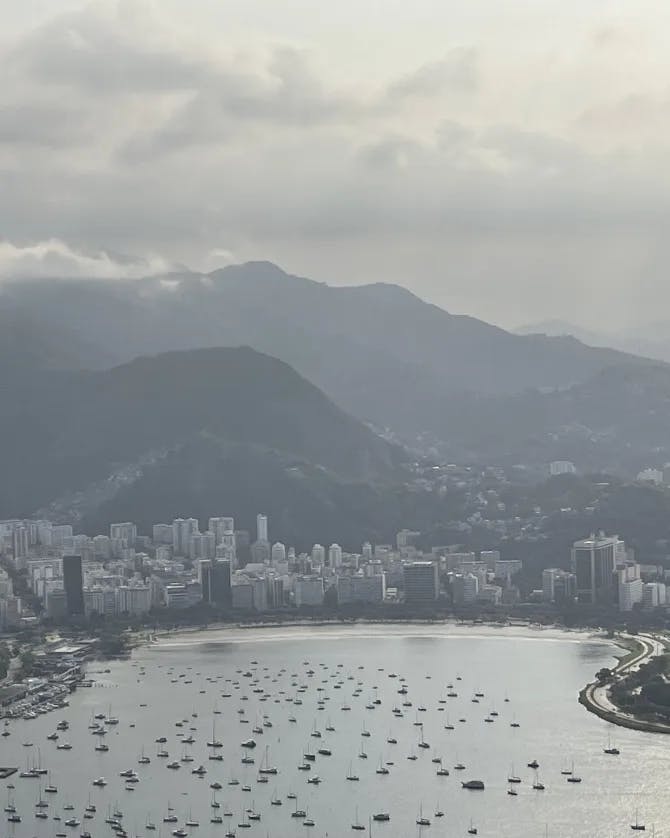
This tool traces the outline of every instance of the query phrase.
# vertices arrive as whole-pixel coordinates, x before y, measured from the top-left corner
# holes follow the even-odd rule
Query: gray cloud
[[[670,202],[668,153],[660,140],[667,125],[667,96],[657,91],[621,92],[598,87],[601,70],[590,70],[590,51],[581,60],[590,84],[578,85],[552,63],[512,67],[507,53],[501,58],[480,44],[415,54],[428,60],[396,62],[381,79],[332,71],[347,61],[346,52],[325,55],[309,44],[254,39],[251,45],[225,31],[200,29],[200,41],[180,29],[163,4],[109,1],[56,17],[5,46],[0,62],[7,83],[0,91],[0,210],[6,242],[0,245],[0,274],[57,273],[134,276],[182,262],[211,269],[215,252],[279,260],[290,270],[335,282],[399,281],[446,307],[515,323],[548,315],[570,317],[584,295],[607,295],[609,316],[627,317],[633,309],[626,291],[642,273],[647,296],[632,302],[640,308],[656,306],[667,274],[662,237]],[[599,60],[616,62],[617,39],[607,36]]]
[[[6,61],[10,73],[50,86],[66,86],[90,93],[106,93],[186,90],[198,87],[210,74],[208,63],[195,54],[187,55],[170,41],[167,33],[153,31],[158,21],[142,19],[142,3],[119,2],[107,14],[101,6],[92,4],[77,11],[61,15],[38,27],[7,53]]]
[[[391,100],[413,97],[434,96],[449,92],[472,93],[478,88],[479,78],[478,57],[475,48],[454,48],[441,59],[427,63],[410,73],[391,83],[388,89],[388,95]]]
[[[79,107],[59,106],[49,102],[28,102],[22,103],[10,102],[0,105],[0,144],[9,144],[23,146],[67,147],[83,141],[90,136],[90,128],[87,123],[87,116]]]

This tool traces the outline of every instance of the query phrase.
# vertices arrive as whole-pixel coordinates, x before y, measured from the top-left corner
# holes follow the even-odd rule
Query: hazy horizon
[[[449,311],[472,315],[506,327],[559,318],[593,329],[634,327],[654,320],[666,299],[665,217],[669,204],[664,130],[668,123],[668,59],[663,35],[670,8],[655,1],[630,13],[629,4],[583,2],[502,5],[489,0],[457,2],[348,0],[325,8],[300,0],[279,4],[267,0],[193,1],[104,0],[90,3],[31,0],[5,11],[0,60],[7,82],[0,94],[0,163],[4,225],[0,242],[0,275],[142,276],[186,265],[201,271],[234,262],[267,259],[293,273],[336,284],[395,282]]]

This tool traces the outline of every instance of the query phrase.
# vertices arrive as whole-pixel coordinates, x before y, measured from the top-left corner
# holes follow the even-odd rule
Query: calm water
[[[114,835],[104,820],[110,807],[120,807],[127,834],[170,837],[175,825],[161,823],[170,802],[182,827],[189,814],[201,825],[187,830],[191,836],[224,836],[227,830],[263,837],[349,835],[356,815],[366,824],[372,812],[389,811],[391,822],[371,825],[373,836],[465,836],[472,818],[480,836],[587,836],[591,838],[628,835],[637,808],[649,834],[654,823],[657,836],[670,835],[668,739],[612,727],[586,712],[576,701],[577,692],[599,668],[613,661],[613,646],[578,635],[535,631],[392,626],[231,631],[184,636],[137,650],[130,661],[110,664],[111,673],[94,675],[98,685],[73,694],[69,709],[13,724],[11,737],[0,740],[0,764],[22,766],[39,755],[59,793],[49,796],[49,820],[34,819],[39,781],[12,777],[16,791],[2,789],[3,807],[11,795],[23,822],[3,825],[0,835],[53,837],[59,831],[76,837],[86,829],[95,837]],[[87,729],[95,713],[111,714],[120,720],[105,737],[110,752],[95,752],[99,738]],[[256,779],[266,746],[279,774],[263,786]],[[332,757],[318,756],[309,773],[298,770],[305,749],[331,748]],[[63,718],[72,726],[58,741],[72,743],[72,751],[61,751],[47,737]],[[311,829],[289,815],[296,805],[286,794],[296,792],[299,805],[316,823]],[[255,766],[242,765],[242,740],[256,738]],[[224,762],[207,760],[214,719]],[[237,827],[248,807],[261,813],[262,820],[245,830]],[[513,767],[522,780],[516,797],[508,796],[506,779]],[[130,793],[118,773],[135,768],[141,780]],[[547,790],[533,791],[534,772],[525,766],[534,758],[540,763],[539,776]],[[484,792],[462,790],[461,780],[480,778],[487,784]],[[559,771],[573,763],[582,784],[569,784]],[[622,753],[618,758],[602,754],[609,732]],[[166,736],[170,760],[157,758],[156,738]],[[172,771],[165,764],[189,752],[195,760]],[[94,820],[82,819],[88,798],[98,807]],[[421,805],[432,826],[420,829],[415,823]],[[440,755],[451,776],[437,777],[435,757]],[[211,809],[213,781],[224,785],[215,795],[222,808]],[[210,815],[231,812],[222,825],[210,825]],[[386,777],[374,773],[380,762],[393,762]],[[62,825],[72,813],[82,822],[77,829]],[[181,744],[177,733],[196,737],[190,749]],[[260,736],[251,732],[266,717],[271,723]],[[420,719],[428,749],[417,748],[421,732],[415,722]],[[208,771],[203,779],[190,774],[201,762]],[[105,789],[91,786],[99,775],[108,779]],[[137,764],[143,746],[152,764]],[[156,833],[144,830],[147,817],[156,823]],[[459,697],[444,699],[451,682]],[[492,710],[499,712],[493,723],[483,722]],[[306,783],[314,774],[322,778],[319,786]],[[409,695],[398,695],[404,676]],[[283,806],[269,805],[275,791]],[[486,694],[477,704],[471,700],[476,691]],[[403,718],[393,717],[393,706],[401,707]],[[346,781],[351,768],[361,781]],[[316,726],[323,739],[309,736]],[[433,816],[438,808],[446,814],[439,820]],[[452,770],[461,761],[467,770]],[[357,757],[363,747],[369,759]]]

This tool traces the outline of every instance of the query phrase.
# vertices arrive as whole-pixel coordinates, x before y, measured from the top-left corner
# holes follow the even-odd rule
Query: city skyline
[[[514,579],[523,569],[522,561],[502,557],[499,550],[465,550],[459,545],[420,550],[421,532],[404,529],[397,533],[394,544],[362,544],[359,553],[345,552],[339,544],[314,544],[309,552],[296,553],[293,547],[269,540],[271,521],[260,512],[256,519],[256,539],[252,541],[245,530],[236,530],[233,516],[210,517],[203,533],[196,518],[177,518],[170,524],[154,524],[151,538],[140,535],[134,522],[111,523],[108,535],[76,535],[71,525],[55,525],[48,521],[0,521],[0,550],[17,570],[27,571],[28,585],[50,619],[61,619],[119,615],[145,617],[155,608],[180,609],[209,605],[232,613],[308,607],[396,604],[434,606],[440,601],[455,608],[512,608],[521,604],[522,598]],[[603,607],[629,613],[638,608],[649,611],[666,606],[665,576],[641,565],[619,537],[596,533],[574,543],[566,567],[546,567],[541,573],[541,587],[525,595],[524,602],[562,607],[579,604]],[[19,626],[22,620],[22,603],[15,597],[8,575],[4,587],[0,583],[0,624]]]

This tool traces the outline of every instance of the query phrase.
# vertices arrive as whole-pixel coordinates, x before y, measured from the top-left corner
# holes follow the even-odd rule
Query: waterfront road
[[[670,725],[659,722],[649,722],[637,719],[631,714],[621,710],[611,702],[609,695],[609,684],[601,684],[597,681],[588,685],[580,694],[580,702],[586,706],[590,711],[615,724],[636,729],[666,733],[670,733]],[[625,635],[626,639],[634,641],[640,644],[640,648],[632,657],[623,659],[613,670],[616,678],[618,679],[638,669],[649,660],[665,652],[665,645],[650,634],[639,634],[637,635]]]

